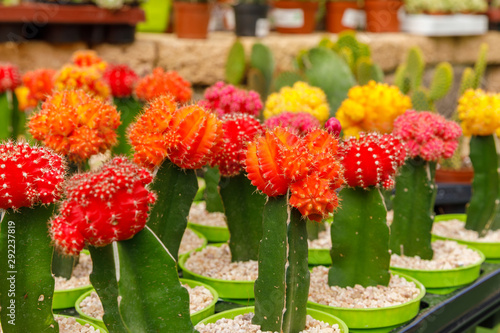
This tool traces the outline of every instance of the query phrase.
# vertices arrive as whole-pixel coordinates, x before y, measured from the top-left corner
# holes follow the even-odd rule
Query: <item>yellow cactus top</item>
[[[303,112],[309,113],[323,123],[329,118],[329,107],[325,93],[319,88],[310,86],[305,82],[298,81],[291,87],[283,87],[279,92],[271,94],[267,99],[263,114],[265,119],[275,116],[283,112],[290,112],[294,113]]]
[[[412,108],[411,101],[409,97],[401,93],[397,87],[371,81],[367,85],[361,86],[356,86],[350,89],[348,93],[348,98],[344,100],[337,112],[336,117],[340,122],[342,126],[344,137],[348,137],[353,136],[358,137],[360,132],[371,132],[390,133],[393,127],[393,123],[395,119],[406,111]]]
[[[500,137],[500,94],[488,93],[480,89],[473,90],[469,89],[459,98],[457,110],[463,132],[463,134],[468,136],[471,135],[486,136],[495,133]]]

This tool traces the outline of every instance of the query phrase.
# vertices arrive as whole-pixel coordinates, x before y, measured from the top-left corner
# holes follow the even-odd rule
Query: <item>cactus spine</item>
[[[152,184],[152,190],[156,192],[158,197],[158,201],[152,209],[148,223],[148,225],[168,249],[172,255],[177,261],[180,242],[187,226],[187,217],[198,188],[197,178],[194,170],[182,170],[168,160],[165,160],[160,167]]]
[[[0,267],[0,274],[2,278],[0,282],[0,304],[2,308],[0,314],[3,332],[8,333],[43,332],[59,332],[58,325],[53,317],[52,304],[55,283],[51,270],[51,264],[53,249],[50,238],[47,232],[47,222],[54,210],[54,205],[33,208],[23,207],[16,212],[6,211],[1,221],[0,242],[0,258],[3,263]]]
[[[390,279],[389,268],[390,261],[389,246],[389,229],[386,223],[386,217],[387,213],[383,198],[378,188],[372,187],[365,189],[357,187],[355,188],[343,188],[339,194],[343,201],[342,209],[337,212],[331,228],[332,248],[330,252],[333,264],[328,273],[328,282],[330,286],[353,287],[357,284],[364,286],[388,285]]]
[[[259,246],[262,235],[262,211],[267,197],[259,193],[255,192],[255,188],[248,179],[245,174],[241,173],[232,177],[222,177],[221,181],[220,192],[224,206],[225,213],[230,236],[229,244],[232,261],[245,261],[258,259]]]
[[[432,260],[433,252],[431,245],[431,232],[433,220],[433,212],[436,189],[434,178],[436,163],[426,161],[421,158],[414,158],[408,160],[401,170],[401,172],[396,178],[396,194],[393,200],[394,210],[394,219],[391,225],[390,248],[392,252],[400,255],[411,256],[418,256],[424,259]]]
[[[496,202],[498,195],[498,164],[494,138],[493,135],[482,136],[472,135],[470,142],[470,156],[474,170],[474,176],[472,186],[472,196],[467,209],[466,229],[474,230],[484,235],[493,222]]]

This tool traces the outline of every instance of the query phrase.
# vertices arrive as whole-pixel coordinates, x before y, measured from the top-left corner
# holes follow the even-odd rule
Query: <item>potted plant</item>
[[[366,31],[371,32],[400,32],[400,21],[398,16],[398,12],[403,5],[403,0],[365,0],[364,6],[366,14]]]
[[[267,0],[241,0],[233,6],[235,17],[235,32],[237,36],[257,36],[262,37],[268,34],[269,24],[267,18],[269,6]]]
[[[66,171],[66,164],[62,156],[44,147],[33,147],[24,142],[3,141],[0,145],[0,158],[2,165],[0,175],[2,185],[0,189],[1,230],[0,235],[0,257],[5,263],[1,268],[2,280],[0,284],[1,325],[4,332],[58,332],[58,325],[53,316],[52,305],[55,284],[51,269],[53,250],[47,228],[47,224],[54,211],[55,203],[62,195],[62,187]]]
[[[414,277],[424,284],[428,292],[435,293],[447,293],[473,281],[479,276],[481,263],[485,260],[482,254],[457,243],[440,241],[431,243],[431,232],[433,221],[434,202],[437,190],[434,178],[436,163],[439,158],[449,158],[458,146],[458,139],[461,135],[461,130],[458,124],[452,121],[448,121],[440,115],[426,111],[418,112],[411,110],[395,119],[393,134],[405,142],[408,149],[409,158],[396,178],[396,189],[393,201],[394,216],[390,228],[391,267],[395,271],[402,272]]]
[[[173,11],[174,31],[178,38],[206,39],[208,34],[208,27],[212,6],[210,0],[175,0],[173,3],[174,13]]]
[[[316,16],[319,6],[318,1],[300,0],[278,0],[276,1],[272,1],[273,13],[273,17],[276,30],[281,33],[285,33],[306,34],[311,33],[315,30],[316,24]]]
[[[359,14],[360,10],[364,7],[363,0],[330,0],[326,2],[326,31],[333,33],[338,33],[347,30],[357,30],[359,23]],[[352,15],[348,18],[347,15]],[[349,20],[345,19],[349,18]]]

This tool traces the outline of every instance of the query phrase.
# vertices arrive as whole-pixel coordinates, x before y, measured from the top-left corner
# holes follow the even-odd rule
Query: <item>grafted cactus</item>
[[[158,195],[158,201],[152,211],[148,224],[153,231],[165,245],[173,256],[177,258],[181,239],[187,226],[187,217],[198,187],[195,169],[199,169],[210,161],[216,145],[220,139],[221,131],[220,122],[214,114],[197,105],[188,105],[180,108],[172,95],[164,95],[151,102],[135,123],[130,126],[129,138],[134,150],[134,161],[151,169],[158,168],[152,187]]]
[[[479,89],[475,90],[467,90],[460,98],[457,110],[464,135],[471,135],[470,146],[470,156],[474,170],[474,177],[472,185],[472,196],[467,209],[467,219],[465,227],[468,229],[474,230],[483,235],[492,227],[497,203],[499,181],[498,177],[498,162],[493,133],[499,134],[500,124],[500,94],[487,93]]]
[[[314,130],[304,137],[299,137],[278,126],[254,140],[248,147],[246,158],[246,168],[249,178],[258,189],[269,196],[263,212],[263,232],[259,255],[259,276],[255,283],[255,315],[252,323],[260,325],[263,331],[298,332],[304,329],[309,285],[307,230],[306,224],[302,217],[319,222],[337,207],[338,201],[335,190],[342,184],[341,169],[335,157],[337,150],[337,139],[323,130]]]
[[[423,73],[425,69],[425,63],[422,52],[416,45],[409,50],[406,62],[399,65],[396,71],[395,84],[403,93],[411,96],[412,102],[414,109],[419,111],[426,110],[434,110],[434,106],[436,101],[444,97],[450,90],[453,80],[453,70],[451,65],[447,62],[441,62],[436,66],[431,84],[429,88],[423,87]]]
[[[393,187],[394,182],[393,178],[397,170],[404,162],[406,153],[403,145],[400,141],[389,134],[383,135],[371,133],[361,135],[359,139],[353,138],[346,140],[339,150],[339,155],[345,170],[346,187],[340,191],[339,195],[342,201],[342,208],[335,215],[331,230],[332,247],[331,251],[332,263],[328,276],[329,286],[354,287],[357,283],[364,287],[378,285],[388,285],[390,279],[389,268],[390,263],[389,244],[389,229],[386,223],[387,212],[383,198],[379,190],[380,184],[385,188]]]
[[[10,333],[33,332],[58,332],[58,323],[53,319],[52,304],[55,283],[51,270],[53,248],[48,234],[47,223],[53,213],[55,201],[59,199],[62,193],[62,184],[66,170],[64,161],[62,157],[44,148],[32,147],[25,143],[6,142],[0,145],[0,209],[1,213],[0,248],[0,258],[4,264],[0,265],[0,273],[3,278],[0,282],[0,315],[3,332]]]
[[[408,256],[418,256],[423,259],[432,259],[433,255],[431,244],[431,233],[435,198],[437,189],[434,178],[436,163],[440,158],[450,158],[453,154],[458,145],[458,139],[461,135],[461,130],[458,124],[452,121],[448,121],[443,117],[437,114],[429,112],[422,112],[409,111],[395,119],[393,134],[405,142],[410,157],[402,168],[396,179],[396,194],[393,202],[394,212],[394,218],[391,225],[390,248],[393,253]]]
[[[189,299],[187,290],[181,287],[178,277],[175,260],[158,238],[146,225],[151,204],[155,201],[155,194],[146,188],[153,178],[152,173],[123,157],[117,157],[103,165],[101,169],[91,173],[77,174],[70,179],[66,191],[66,200],[62,203],[59,213],[52,221],[51,234],[58,250],[70,255],[77,255],[84,245],[88,245],[93,263],[92,282],[103,303],[105,312],[104,323],[111,332],[127,333],[132,332],[160,332],[168,329],[180,332],[195,332],[189,316]]]
[[[164,71],[162,68],[158,67],[152,71],[154,72],[140,79],[135,88],[135,94],[141,101],[149,102],[163,95],[168,94],[175,97],[176,102],[181,103],[186,103],[190,101],[193,93],[191,83],[183,78],[175,71]]]

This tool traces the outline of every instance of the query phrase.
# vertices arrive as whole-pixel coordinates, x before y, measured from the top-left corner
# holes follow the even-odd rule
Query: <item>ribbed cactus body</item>
[[[308,264],[308,250],[306,221],[302,217],[298,209],[292,208],[290,214],[290,220],[288,228],[288,246],[289,244],[288,259],[289,265],[286,271],[286,287],[285,306],[286,310],[283,317],[282,333],[297,333],[305,330],[306,319],[307,301],[309,292],[310,278],[310,274]]]
[[[204,193],[204,197],[206,204],[206,210],[209,212],[223,212],[224,209],[221,197],[220,198],[219,187],[220,173],[217,167],[207,167],[204,175],[204,179],[206,184],[206,188]]]
[[[258,277],[254,284],[255,302],[255,315],[252,320],[253,323],[261,326],[261,330],[266,331],[276,331],[281,332],[283,311],[285,303],[285,284],[286,278],[285,267],[287,259],[287,227],[286,222],[288,218],[288,214],[287,201],[285,196],[280,196],[276,197],[269,197],[263,212],[263,233],[259,251]]]
[[[187,226],[187,218],[192,203],[198,188],[197,178],[194,170],[183,170],[166,159],[159,169],[151,186],[153,191],[157,193],[157,201],[151,210],[150,217],[148,221],[148,225],[164,244],[175,259],[178,259],[178,253],[181,240]]]
[[[435,166],[435,162],[428,162],[420,158],[408,159],[396,179],[396,193],[393,201],[394,215],[394,219],[391,225],[390,246],[392,253],[408,256],[419,256],[420,258],[430,260],[433,256],[433,251],[431,245],[431,234],[436,187],[434,180]]]
[[[12,133],[12,125],[11,121],[12,117],[12,109],[9,102],[7,94],[10,92],[4,92],[0,94],[0,141],[6,140],[10,138]]]
[[[118,333],[147,332],[196,332],[191,321],[189,310],[189,292],[180,284],[175,260],[152,231],[147,226],[130,240],[118,242],[113,250],[113,260],[109,254],[103,258],[99,257],[101,251],[91,248],[91,253],[94,265],[92,280],[100,297],[104,299],[103,304],[106,313],[112,313],[114,317],[108,316],[103,317],[107,328],[116,327]],[[116,289],[120,298],[120,302],[116,301]],[[106,275],[102,272],[106,272],[112,275]],[[115,275],[111,270],[116,269]],[[105,307],[112,305],[110,309]]]
[[[118,144],[112,148],[113,154],[119,154],[130,155],[131,149],[132,149],[129,143],[126,135],[127,129],[131,123],[136,118],[139,113],[141,108],[141,104],[137,100],[132,97],[114,97],[114,103],[117,109],[120,113],[120,117],[121,123],[117,130],[118,138]]]
[[[3,333],[48,332],[58,333],[58,323],[53,319],[52,304],[55,283],[51,270],[51,264],[53,248],[47,230],[47,222],[54,210],[53,204],[46,206],[38,206],[34,208],[22,207],[15,213],[10,210],[6,212],[0,224],[0,259],[2,263],[0,267],[0,305],[2,309],[0,316]]]
[[[228,227],[230,235],[229,246],[231,253],[232,262],[239,261],[258,260],[259,245],[262,237],[262,214],[266,198],[263,194],[256,192],[249,179],[243,173],[236,176],[230,177],[222,177],[221,181],[220,192],[222,199]]]
[[[466,229],[474,230],[483,235],[492,225],[499,188],[498,171],[498,164],[495,143],[493,135],[482,136],[472,135],[470,142],[470,158],[472,162],[474,170],[474,176],[472,186],[472,196],[467,209]]]
[[[331,228],[332,248],[330,252],[333,263],[328,275],[328,282],[330,286],[353,287],[357,284],[364,286],[388,285],[390,279],[389,268],[390,261],[389,246],[389,229],[386,223],[386,210],[383,198],[378,188],[370,187],[366,189],[360,188],[347,188],[341,190],[339,195],[342,199],[342,208],[336,214]]]

